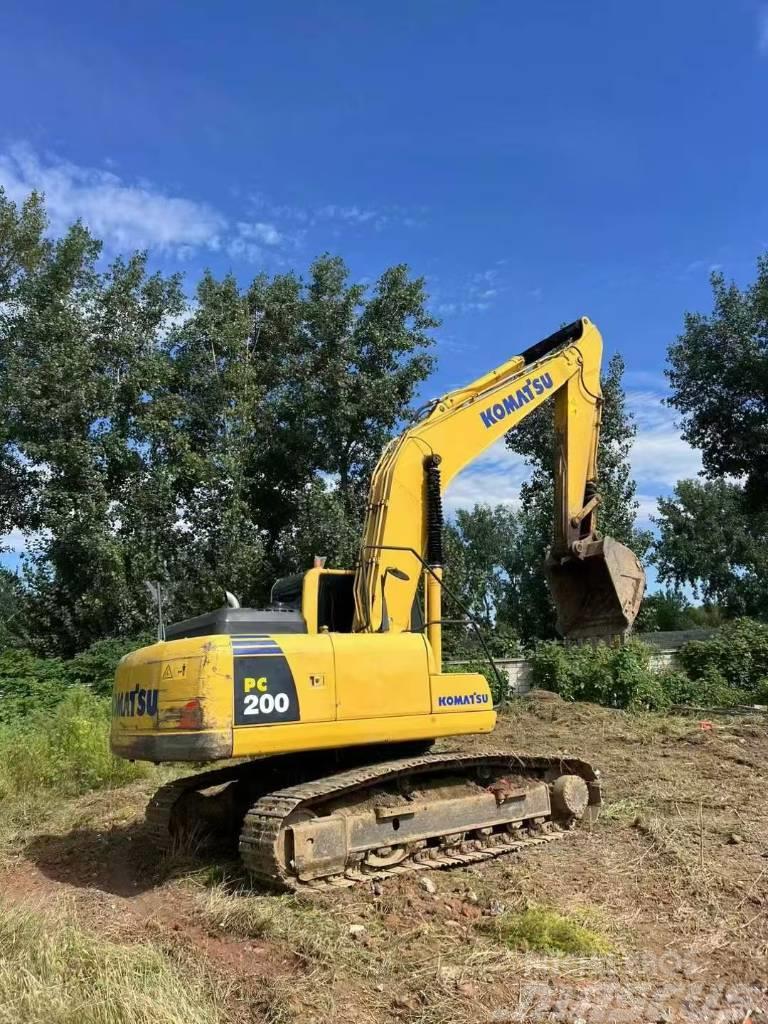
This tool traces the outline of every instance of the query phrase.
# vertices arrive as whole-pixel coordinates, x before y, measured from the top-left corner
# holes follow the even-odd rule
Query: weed
[[[646,813],[648,808],[646,803],[634,798],[625,798],[614,801],[601,809],[599,819],[600,823],[613,822],[629,825],[637,818]]]
[[[249,939],[267,937],[287,942],[296,954],[317,964],[333,965],[343,958],[359,961],[366,959],[367,951],[352,937],[336,916],[295,896],[271,894],[263,896],[249,893],[245,890],[228,890],[225,885],[211,887],[201,900],[204,915],[210,925],[234,937]]]
[[[0,799],[55,788],[59,794],[73,795],[97,788],[121,785],[151,773],[151,767],[142,763],[133,764],[112,756],[109,750],[109,703],[81,687],[73,687],[58,706],[49,712],[40,712],[21,721],[0,726]]]
[[[483,926],[508,946],[514,949],[552,954],[566,954],[583,956],[604,955],[612,953],[612,947],[606,938],[593,928],[589,927],[572,917],[564,915],[552,909],[536,905],[532,905],[521,911],[504,914]]]

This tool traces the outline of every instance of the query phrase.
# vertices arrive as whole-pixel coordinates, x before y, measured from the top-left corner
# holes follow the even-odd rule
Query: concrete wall
[[[500,671],[508,679],[508,695],[517,696],[527,693],[531,688],[532,667],[526,659],[519,658],[517,659],[494,659],[496,665]],[[463,666],[476,665],[481,658],[471,663],[451,660],[450,664],[459,667]]]
[[[495,658],[496,664],[502,675],[506,675],[509,685],[507,692],[509,696],[518,697],[530,690],[532,672],[529,662],[523,657],[506,657],[504,658]],[[665,650],[657,647],[650,656],[650,666],[656,672],[662,672],[674,664],[676,647]],[[458,666],[465,665],[468,663],[456,662],[450,664]]]

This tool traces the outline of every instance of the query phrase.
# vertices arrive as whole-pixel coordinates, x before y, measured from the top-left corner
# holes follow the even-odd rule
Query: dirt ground
[[[236,864],[218,865],[195,859],[159,861],[146,841],[141,818],[151,783],[86,796],[37,821],[34,815],[6,844],[0,880],[2,901],[39,906],[54,914],[68,912],[96,933],[125,942],[150,941],[198,955],[232,979],[232,999],[221,1020],[318,1023],[337,1019],[364,1022],[559,1022],[563,1024],[659,1021],[768,1022],[768,719],[713,719],[637,716],[542,698],[520,702],[503,716],[493,737],[469,741],[463,746],[578,755],[601,769],[606,803],[599,821],[562,841],[465,869],[437,871],[298,898],[248,891]],[[610,950],[597,955],[556,955],[510,947],[498,925],[507,915],[533,906],[547,908],[590,927]]]

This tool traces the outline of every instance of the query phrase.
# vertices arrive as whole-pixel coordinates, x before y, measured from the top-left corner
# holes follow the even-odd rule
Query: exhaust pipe
[[[645,574],[639,559],[629,548],[610,537],[597,540],[578,541],[572,546],[573,554],[559,558],[550,553],[545,564],[545,571],[557,614],[557,629],[565,639],[604,639],[623,636],[629,632],[640,608],[645,588]]]

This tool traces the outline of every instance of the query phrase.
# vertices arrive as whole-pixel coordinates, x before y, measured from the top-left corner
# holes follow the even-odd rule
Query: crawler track
[[[482,755],[462,754],[431,754],[361,767],[267,794],[258,799],[246,814],[240,837],[240,855],[250,875],[262,884],[292,889],[325,885],[351,885],[358,881],[389,877],[411,871],[474,863],[559,839],[568,835],[573,821],[561,826],[553,820],[531,822],[517,834],[497,833],[467,840],[451,847],[421,845],[396,865],[373,868],[356,861],[325,878],[303,881],[293,873],[283,851],[288,823],[303,812],[318,813],[328,804],[356,794],[363,798],[375,787],[388,786],[404,781],[417,781],[425,775],[467,775],[479,769],[500,773],[512,771],[526,777],[552,781],[560,775],[577,775],[589,785],[591,805],[598,805],[601,799],[597,774],[586,762],[568,758],[545,758],[496,752]]]
[[[290,856],[293,823],[339,814],[373,814],[377,803],[403,799],[402,791],[415,786],[421,799],[420,808],[437,809],[451,785],[488,796],[497,780],[511,780],[541,791],[562,776],[576,776],[588,786],[590,805],[600,804],[599,777],[588,763],[572,758],[535,757],[503,751],[481,754],[456,753],[419,753],[414,756],[382,761],[380,749],[367,749],[348,754],[346,769],[328,773],[328,755],[281,756],[236,764],[186,777],[159,788],[146,810],[147,828],[154,844],[165,851],[213,838],[234,850],[239,830],[239,850],[244,865],[255,882],[272,887],[292,889],[344,886],[421,870],[472,864],[566,838],[575,824],[575,818],[548,810],[504,827],[481,828],[471,814],[457,824],[418,842],[393,843],[393,862],[356,854],[310,876],[299,877]],[[432,800],[429,785],[438,787]],[[400,803],[407,818],[409,805]]]

